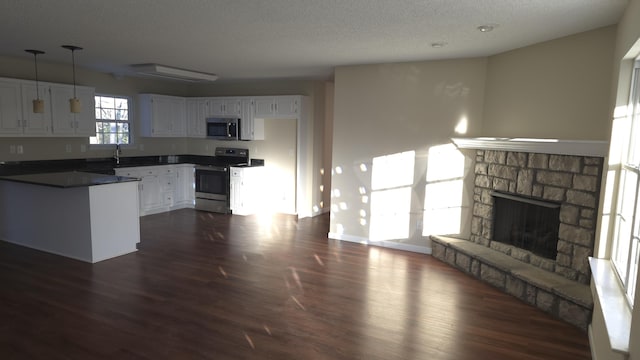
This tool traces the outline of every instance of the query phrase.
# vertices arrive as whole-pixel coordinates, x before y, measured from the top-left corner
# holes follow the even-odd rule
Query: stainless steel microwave
[[[226,118],[210,117],[206,119],[206,137],[210,139],[223,140],[240,140],[240,134],[241,119],[237,118]]]

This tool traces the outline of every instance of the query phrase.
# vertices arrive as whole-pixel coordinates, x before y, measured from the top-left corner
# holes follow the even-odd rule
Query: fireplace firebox
[[[524,196],[498,191],[494,191],[490,194],[494,197],[493,240],[518,247],[545,258],[555,260],[557,255],[558,233],[560,222],[560,203],[545,201]]]

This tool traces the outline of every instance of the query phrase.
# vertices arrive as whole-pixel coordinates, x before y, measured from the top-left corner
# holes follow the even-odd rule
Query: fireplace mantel
[[[543,139],[521,138],[500,138],[478,137],[476,138],[452,138],[453,143],[459,148],[464,149],[491,150],[497,150],[517,152],[539,153],[552,154],[567,155],[590,156],[603,157],[607,156],[609,148],[609,143],[605,141],[577,140]]]

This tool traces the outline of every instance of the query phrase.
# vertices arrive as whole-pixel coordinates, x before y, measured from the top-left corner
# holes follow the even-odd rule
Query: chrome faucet
[[[116,164],[119,165],[120,163],[120,159],[121,151],[120,144],[116,144],[116,148],[114,152],[114,156],[113,156],[116,161]]]

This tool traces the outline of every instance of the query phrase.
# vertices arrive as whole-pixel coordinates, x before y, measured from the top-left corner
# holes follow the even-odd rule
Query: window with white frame
[[[131,139],[130,134],[130,102],[129,97],[105,95],[95,95],[95,102],[96,124],[96,136],[90,138],[90,144],[129,144]]]
[[[627,135],[622,139],[622,152],[620,168],[620,173],[615,214],[611,259],[615,269],[625,289],[626,295],[633,306],[636,280],[640,255],[640,202],[638,197],[640,181],[640,125],[640,60],[636,60],[634,67],[628,117],[623,133]]]

